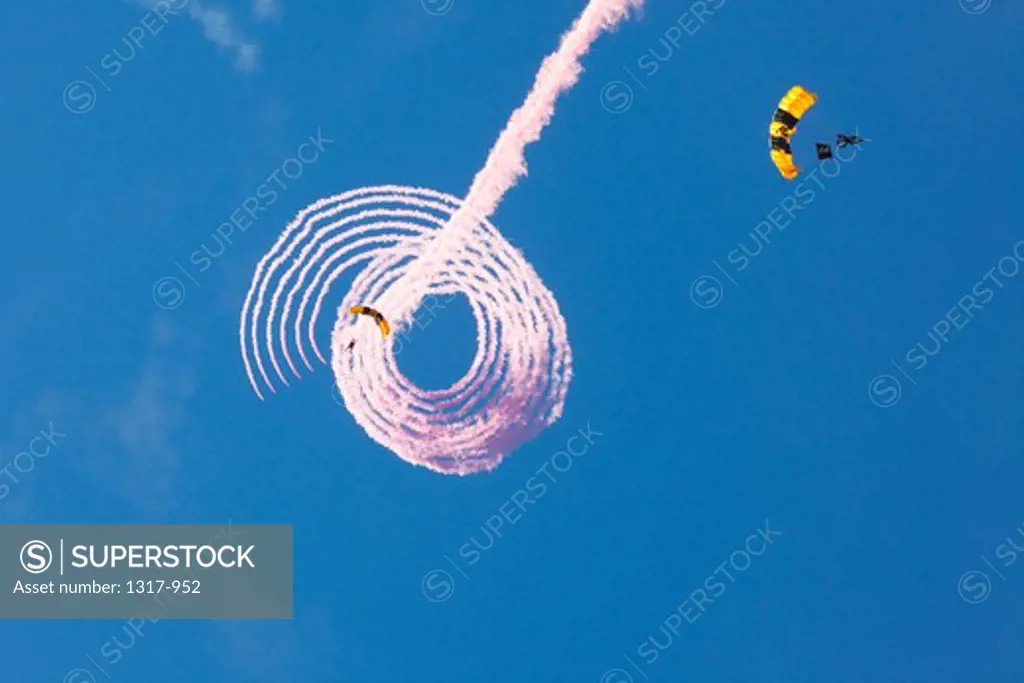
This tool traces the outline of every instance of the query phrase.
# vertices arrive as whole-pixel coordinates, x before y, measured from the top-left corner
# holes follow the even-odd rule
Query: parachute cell
[[[791,88],[788,92],[780,101],[770,124],[770,137],[771,159],[784,177],[788,180],[792,180],[799,175],[800,170],[793,161],[791,146],[791,139],[796,130],[798,122],[804,115],[817,102],[817,95],[798,85]]]
[[[350,308],[350,313],[360,315],[366,315],[374,318],[383,336],[387,336],[390,332],[390,325],[380,312],[372,308],[365,306],[354,306]]]

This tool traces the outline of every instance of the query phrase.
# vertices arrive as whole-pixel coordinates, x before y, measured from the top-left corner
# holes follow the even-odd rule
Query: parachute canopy
[[[354,306],[350,308],[350,313],[360,315],[365,315],[373,317],[381,331],[382,336],[387,336],[390,332],[390,327],[388,322],[380,312],[372,308],[365,306]]]
[[[817,95],[798,85],[791,88],[788,92],[780,101],[770,124],[770,131],[771,159],[784,177],[788,180],[792,180],[800,174],[800,169],[794,164],[791,147],[791,139],[796,130],[797,124],[801,118],[817,101]]]

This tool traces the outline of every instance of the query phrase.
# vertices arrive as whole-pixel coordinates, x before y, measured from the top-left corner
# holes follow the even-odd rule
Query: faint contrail
[[[240,328],[242,353],[249,379],[260,398],[259,379],[275,392],[261,353],[260,324],[266,355],[277,376],[287,386],[275,346],[295,377],[301,376],[289,350],[289,338],[306,368],[313,369],[305,350],[307,342],[321,362],[326,362],[314,338],[314,327],[331,284],[351,266],[362,266],[340,308],[331,337],[331,363],[346,406],[371,437],[409,462],[441,472],[463,474],[493,469],[503,457],[560,417],[571,376],[571,354],[565,322],[552,295],[519,251],[512,247],[488,220],[505,194],[527,171],[523,152],[551,120],[558,95],[575,85],[582,70],[579,60],[603,31],[611,30],[644,0],[592,0],[562,39],[558,50],[546,58],[524,103],[511,116],[464,200],[428,189],[397,186],[366,187],[323,199],[301,211],[258,265],[243,307]],[[465,294],[477,321],[478,350],[468,374],[446,390],[422,391],[397,369],[392,335],[382,340],[374,325],[354,325],[347,308],[364,303],[384,312],[395,330],[401,330],[421,305],[431,306],[438,295]],[[276,280],[266,312],[264,301],[272,280]],[[346,350],[350,339],[359,340],[354,350]]]

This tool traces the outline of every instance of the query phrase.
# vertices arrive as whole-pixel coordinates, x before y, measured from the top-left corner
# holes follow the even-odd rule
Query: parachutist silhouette
[[[837,143],[837,147],[844,148],[850,145],[858,145],[863,142],[867,142],[872,140],[861,137],[856,133],[859,133],[859,127],[853,136],[840,133],[836,133]]]

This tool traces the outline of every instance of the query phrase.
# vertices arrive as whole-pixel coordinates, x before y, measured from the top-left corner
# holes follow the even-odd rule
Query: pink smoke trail
[[[308,369],[313,370],[304,348],[307,341],[322,362],[326,362],[314,338],[314,328],[331,283],[350,267],[362,266],[340,308],[331,339],[332,367],[347,409],[371,437],[409,462],[443,473],[466,474],[495,468],[506,455],[560,417],[571,376],[571,354],[565,323],[553,296],[520,252],[512,247],[488,221],[506,192],[526,173],[525,146],[536,141],[553,116],[555,99],[577,82],[582,71],[579,61],[602,32],[612,30],[644,0],[592,0],[562,39],[558,50],[544,60],[525,102],[511,116],[464,200],[428,189],[397,186],[363,188],[320,200],[300,212],[257,266],[241,315],[240,332],[243,359],[250,382],[262,400],[257,374],[274,391],[261,355],[260,322],[270,281],[277,278],[262,330],[267,355],[277,376],[287,385],[275,349],[277,345],[294,376],[300,376],[289,350],[289,338]],[[384,311],[398,334],[424,302],[430,310],[438,296],[466,295],[477,321],[478,350],[468,374],[446,390],[423,391],[407,380],[397,368],[396,333],[381,340],[374,326],[354,324],[346,309],[362,303]],[[350,352],[346,343],[354,337],[358,343]]]
[[[450,227],[420,261],[421,269],[436,264],[437,253],[458,239],[460,226],[473,223],[473,218],[488,218],[493,214],[504,195],[528,171],[524,155],[526,146],[540,139],[541,133],[553,118],[555,102],[558,96],[576,84],[583,70],[580,61],[602,32],[613,30],[633,10],[642,9],[644,0],[592,0],[562,38],[558,50],[544,59],[531,89],[522,105],[514,111],[488,156],[483,168],[477,173],[461,208],[452,217]],[[407,303],[395,310],[397,319],[404,322],[414,304]]]
[[[483,168],[476,175],[464,203],[465,209],[486,218],[492,215],[504,195],[527,171],[524,155],[525,146],[540,139],[541,132],[553,118],[555,101],[559,95],[568,90],[578,82],[582,69],[579,61],[602,32],[614,29],[628,14],[631,9],[641,9],[644,0],[595,0],[588,5],[569,31],[563,36],[558,50],[543,61],[532,88],[523,105],[513,113],[490,153]]]

